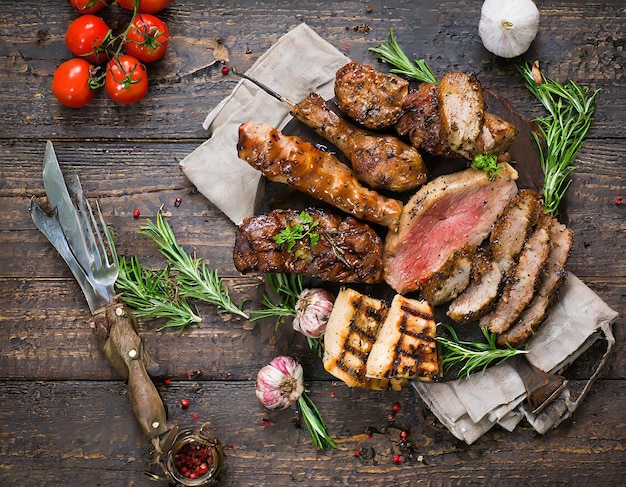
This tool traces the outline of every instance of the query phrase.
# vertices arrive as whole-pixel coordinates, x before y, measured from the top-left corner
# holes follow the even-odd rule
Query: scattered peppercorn
[[[396,402],[393,406],[393,411],[394,413],[398,413],[399,412],[401,408],[400,404]]]
[[[174,204],[177,208],[178,207],[181,205],[182,201],[182,196],[178,195],[180,196],[176,196]]]
[[[194,419],[199,419],[199,415],[198,413],[194,413],[193,416]]]
[[[189,406],[190,403],[188,399],[181,399],[180,403],[182,408],[185,409]]]
[[[355,452],[354,450],[354,456],[356,457],[360,457],[361,453],[360,450],[356,450]]]
[[[331,391],[331,392],[330,394],[333,399],[335,396],[335,391]]]
[[[616,197],[614,201],[615,205],[621,205],[623,201],[623,197],[619,196],[617,197]]]
[[[394,464],[398,464],[403,463],[404,459],[402,455],[397,454],[393,456],[393,462]]]
[[[171,384],[171,380],[168,378],[164,380],[164,384],[167,386],[169,386]]]
[[[402,430],[400,434],[400,436],[402,439],[406,439],[409,435],[407,431],[406,430]]]
[[[390,414],[389,412],[387,419],[390,421],[394,420],[395,416],[395,415],[392,411]]]
[[[222,75],[227,75],[229,72],[229,67],[225,65],[221,68],[221,71]]]
[[[139,209],[135,209],[133,212],[133,218],[137,219],[140,215],[140,211]]]

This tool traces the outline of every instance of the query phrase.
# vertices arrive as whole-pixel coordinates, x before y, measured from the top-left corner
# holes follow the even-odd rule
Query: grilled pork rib
[[[331,154],[320,150],[296,136],[287,136],[267,124],[248,121],[239,127],[238,156],[259,170],[271,181],[284,183],[315,198],[332,205],[358,218],[392,228],[396,228],[403,204],[397,200],[385,197],[361,185],[356,179],[350,169]]]
[[[403,294],[420,289],[448,260],[453,254],[467,245],[476,247],[487,237],[493,224],[509,202],[517,193],[517,172],[505,162],[499,176],[491,181],[484,171],[470,169],[438,177],[421,187],[404,207],[397,231],[390,231],[386,238],[384,254],[384,279],[398,293]]]
[[[506,344],[516,347],[520,347],[535,333],[547,315],[548,308],[557,300],[559,291],[565,280],[566,275],[565,266],[568,259],[572,244],[572,232],[564,225],[553,219],[550,234],[550,241],[551,247],[547,263],[541,277],[541,284],[530,303],[515,323],[505,332],[498,336],[497,343],[502,346]]]
[[[501,282],[508,271],[515,263],[527,238],[534,228],[541,209],[540,195],[530,190],[522,190],[509,204],[496,222],[490,235],[488,248],[482,252],[476,262],[473,274],[474,278],[469,285],[450,305],[447,313],[450,318],[457,322],[469,322],[480,318],[492,309],[501,289]]]
[[[406,191],[417,187],[426,182],[429,173],[417,149],[390,135],[378,134],[359,128],[343,119],[327,107],[325,100],[319,95],[313,93],[292,108],[291,114],[299,120],[315,130],[318,134],[336,146],[350,161],[356,178],[374,188],[396,191]]]
[[[382,243],[380,237],[366,224],[351,217],[343,219],[327,210],[310,208],[306,210],[315,225],[309,224],[310,231],[317,235],[317,242],[312,246],[310,236],[296,241],[290,250],[287,243],[278,244],[274,238],[287,228],[303,224],[299,211],[278,209],[267,214],[246,218],[237,231],[233,256],[235,267],[244,274],[252,272],[271,273],[291,273],[315,277],[325,281],[345,283],[377,283],[382,281]]]
[[[340,110],[365,127],[375,130],[392,127],[403,113],[403,101],[409,91],[409,83],[402,78],[393,74],[385,74],[374,69],[371,65],[358,63],[353,61],[338,70],[336,74],[335,93]]]

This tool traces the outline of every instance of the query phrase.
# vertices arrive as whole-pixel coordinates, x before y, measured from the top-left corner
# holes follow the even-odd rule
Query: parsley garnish
[[[299,215],[299,219],[300,223],[292,224],[288,222],[285,229],[273,238],[278,245],[287,244],[287,251],[291,251],[297,242],[308,236],[310,240],[311,247],[314,247],[317,243],[319,239],[319,234],[311,231],[320,223],[314,221],[311,215],[307,211],[302,211]]]
[[[496,179],[501,169],[501,165],[497,161],[497,156],[493,154],[479,154],[474,157],[471,167],[475,169],[482,170],[487,173],[488,177],[492,181]]]

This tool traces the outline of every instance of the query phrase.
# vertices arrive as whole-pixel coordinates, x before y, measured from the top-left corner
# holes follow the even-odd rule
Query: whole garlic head
[[[315,288],[311,289],[304,289],[300,295],[295,307],[296,315],[293,321],[293,328],[304,335],[309,338],[319,338],[324,332],[334,305],[334,298],[333,294],[326,290],[321,288]]]
[[[296,360],[288,356],[278,356],[271,361],[270,364],[264,367],[258,372],[256,384],[256,394],[257,398],[262,405],[269,409],[284,409],[295,403],[300,397],[304,391],[303,376],[303,368]]]
[[[483,4],[481,11],[481,16],[479,24],[479,34],[485,48],[498,56],[506,58],[512,58],[520,55],[527,51],[538,32],[540,13],[532,0],[486,0]]]

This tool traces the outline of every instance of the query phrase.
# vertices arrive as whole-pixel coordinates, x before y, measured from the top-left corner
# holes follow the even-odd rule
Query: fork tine
[[[114,241],[112,234],[105,221],[101,210],[98,202],[96,199],[96,204],[98,212],[100,223],[102,228],[102,232],[106,238],[106,247],[103,242],[100,231],[98,230],[98,226],[95,227],[98,233],[98,238],[101,244],[103,249],[105,249],[104,253],[107,258],[107,262],[108,266],[113,267],[119,267],[119,260],[116,251]],[[109,262],[109,255],[111,259]],[[106,250],[108,247],[108,253]],[[91,208],[89,205],[90,210],[91,212]],[[92,215],[93,218],[93,212]]]

